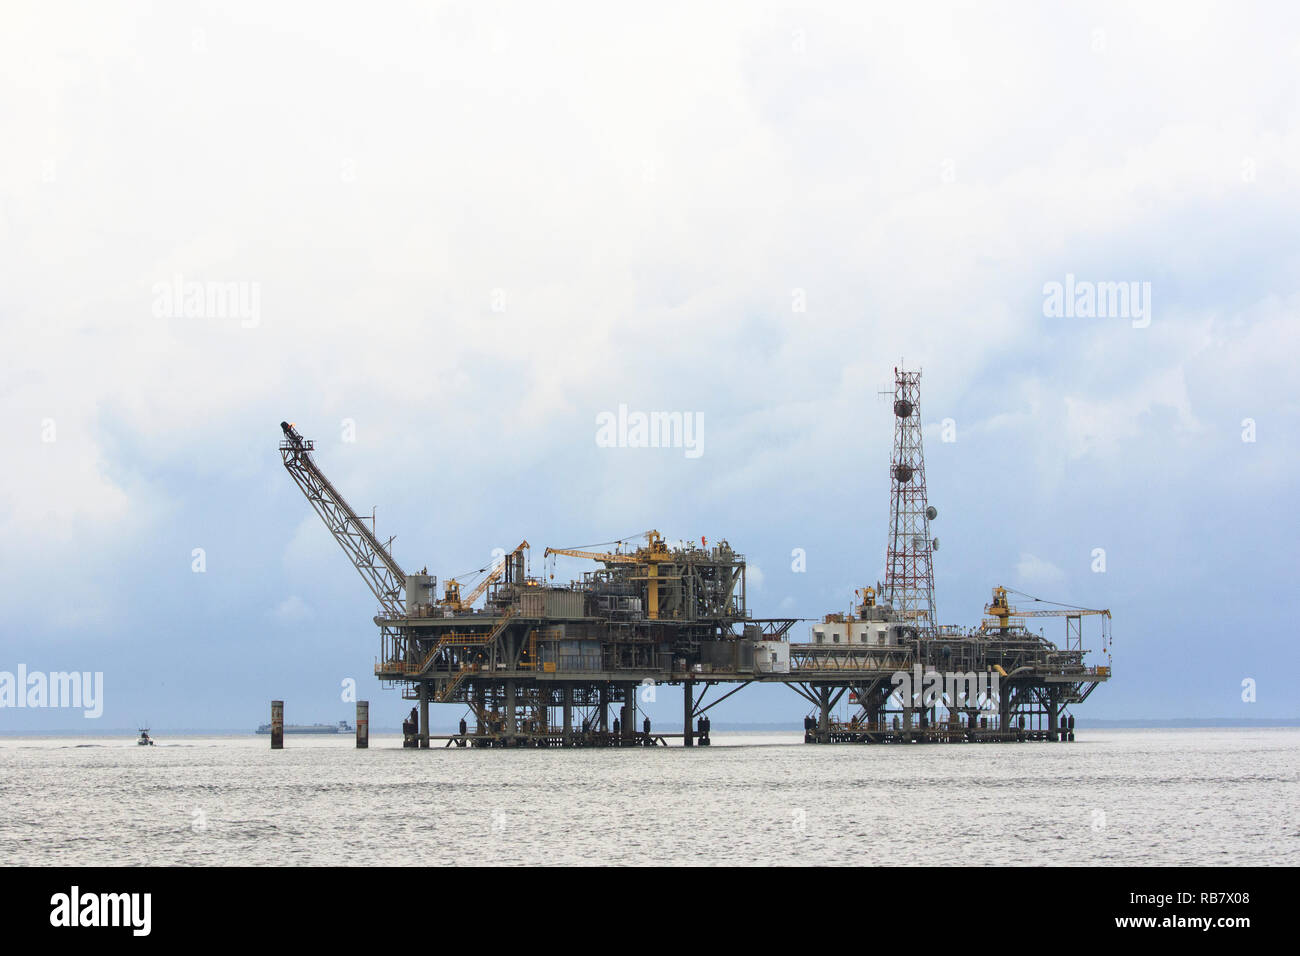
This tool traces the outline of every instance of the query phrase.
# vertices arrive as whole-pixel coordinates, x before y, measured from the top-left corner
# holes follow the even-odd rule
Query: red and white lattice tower
[[[920,412],[920,371],[907,371],[896,368],[894,399],[895,432],[891,462],[891,503],[884,597],[902,617],[928,630],[935,622],[933,551],[928,522],[936,513],[928,507]]]

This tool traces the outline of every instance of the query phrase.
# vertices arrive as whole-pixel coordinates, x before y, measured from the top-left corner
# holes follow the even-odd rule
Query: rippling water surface
[[[882,746],[802,744],[799,734],[715,733],[712,748],[633,750],[403,750],[397,737],[373,736],[369,751],[357,751],[350,737],[287,737],[285,751],[271,752],[266,736],[166,738],[152,748],[137,747],[132,738],[0,738],[0,862],[11,864],[454,864],[459,863],[880,864],[1300,864],[1300,729],[1084,731],[1075,744]]]

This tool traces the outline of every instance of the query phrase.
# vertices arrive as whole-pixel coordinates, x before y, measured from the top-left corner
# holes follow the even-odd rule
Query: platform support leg
[[[425,682],[420,682],[418,691],[419,705],[419,744],[421,749],[428,749],[430,745],[429,736],[429,685]]]
[[[684,698],[683,718],[684,722],[683,729],[683,740],[685,748],[694,746],[693,719],[694,696],[693,691],[693,681],[688,680],[683,684]]]
[[[573,727],[573,702],[574,696],[572,684],[566,684],[563,689],[563,731],[562,746],[567,747],[572,747]]]
[[[516,742],[517,725],[516,718],[516,689],[514,680],[505,680],[505,696],[504,709],[505,727],[505,746],[514,746]]]
[[[624,743],[629,744],[634,740],[636,732],[635,720],[636,716],[636,690],[637,684],[627,683],[624,688],[624,697],[623,714],[621,722],[621,730]]]

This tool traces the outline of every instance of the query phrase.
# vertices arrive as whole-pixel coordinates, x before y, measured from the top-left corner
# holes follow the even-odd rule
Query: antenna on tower
[[[933,572],[933,552],[937,543],[931,541],[929,522],[938,512],[928,506],[920,415],[920,370],[910,371],[896,367],[893,408],[895,419],[894,440],[890,468],[891,507],[884,596],[901,616],[928,630],[935,626],[935,606]]]

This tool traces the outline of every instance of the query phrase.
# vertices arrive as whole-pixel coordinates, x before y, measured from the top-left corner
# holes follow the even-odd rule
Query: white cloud
[[[1139,382],[1123,393],[1111,397],[1091,400],[1067,395],[1063,399],[1065,407],[1065,437],[1069,456],[1074,459],[1090,452],[1110,454],[1143,433],[1144,417],[1158,409],[1169,409],[1176,417],[1176,428],[1191,437],[1204,428],[1193,413],[1183,368],[1162,370]]]
[[[1039,590],[1046,592],[1058,591],[1067,579],[1064,571],[1049,561],[1029,553],[1022,553],[1015,569],[1017,584],[1034,592]]]
[[[272,613],[276,620],[282,624],[296,624],[311,618],[313,613],[310,607],[304,602],[302,598],[295,594],[286,598],[278,604]]]

